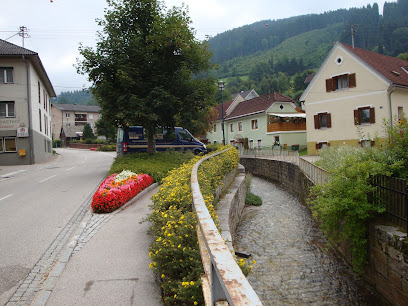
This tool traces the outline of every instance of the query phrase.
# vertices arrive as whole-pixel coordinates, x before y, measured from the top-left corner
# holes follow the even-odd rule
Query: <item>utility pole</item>
[[[23,26],[20,26],[20,30],[18,34],[22,37],[22,46],[24,49],[24,40],[25,38],[29,38],[28,31],[27,27]]]
[[[352,47],[354,50],[354,44],[355,46],[354,42],[355,30],[354,31],[355,26],[353,24],[351,27],[352,42]]]

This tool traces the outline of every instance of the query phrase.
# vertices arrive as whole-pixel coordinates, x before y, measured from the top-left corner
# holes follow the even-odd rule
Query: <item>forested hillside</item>
[[[255,88],[260,95],[276,90],[296,98],[304,90],[305,84],[300,85],[299,78],[317,69],[336,41],[341,41],[347,44],[352,44],[351,32],[353,28],[355,46],[392,56],[408,52],[408,0],[399,0],[395,2],[385,2],[382,15],[379,14],[379,8],[376,3],[360,8],[345,9],[329,12],[299,16],[278,20],[267,20],[258,22],[228,31],[209,39],[209,43],[214,53],[213,61],[219,64],[219,68],[216,72],[217,77],[225,79],[230,92]]]
[[[94,98],[90,91],[85,91],[81,90],[81,91],[77,90],[79,91],[75,91],[61,92],[56,98],[52,98],[51,101],[52,103],[61,104],[73,104],[92,105],[98,105],[97,101]]]

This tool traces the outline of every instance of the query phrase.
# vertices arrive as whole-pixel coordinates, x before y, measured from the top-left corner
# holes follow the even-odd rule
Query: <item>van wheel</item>
[[[192,152],[196,155],[198,155],[202,152],[199,150],[195,150]]]

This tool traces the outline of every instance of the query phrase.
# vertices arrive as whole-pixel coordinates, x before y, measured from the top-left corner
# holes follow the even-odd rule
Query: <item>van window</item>
[[[180,139],[186,141],[190,141],[191,143],[192,139],[192,136],[190,134],[183,130],[180,130],[179,133]]]
[[[119,128],[117,134],[117,142],[123,142],[124,138],[124,133],[123,129]]]

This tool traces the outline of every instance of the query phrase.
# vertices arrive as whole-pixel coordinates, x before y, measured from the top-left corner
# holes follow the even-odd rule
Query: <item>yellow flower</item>
[[[198,302],[194,301],[194,305],[198,305]]]
[[[191,281],[190,284],[192,287],[194,285],[194,281]]]
[[[161,278],[164,278],[166,276],[163,274],[162,273]]]
[[[251,261],[254,263],[252,264],[256,264],[256,261],[255,260]]]

